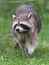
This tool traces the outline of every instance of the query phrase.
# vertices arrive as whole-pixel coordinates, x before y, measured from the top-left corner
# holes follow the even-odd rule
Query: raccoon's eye
[[[29,27],[28,26],[24,24],[20,24],[20,26],[24,29],[29,30],[31,28]]]

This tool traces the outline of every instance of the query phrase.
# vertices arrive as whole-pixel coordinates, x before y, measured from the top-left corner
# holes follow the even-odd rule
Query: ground
[[[18,49],[14,50],[15,43],[13,39],[13,34],[12,36],[11,30],[12,20],[11,19],[7,19],[1,18],[0,21],[0,65],[49,65],[49,23],[45,21],[48,21],[48,18],[42,20],[42,26],[40,34],[39,32],[39,36],[38,45],[39,43],[38,47],[32,55],[32,56],[28,58],[29,57],[26,57],[23,53],[22,55],[22,50],[21,52],[20,48],[16,48]]]

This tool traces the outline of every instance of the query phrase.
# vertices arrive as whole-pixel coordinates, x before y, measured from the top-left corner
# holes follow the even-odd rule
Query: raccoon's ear
[[[31,12],[28,14],[28,18],[31,18],[32,14],[32,12]]]
[[[16,17],[16,15],[12,15],[12,18],[15,19]]]

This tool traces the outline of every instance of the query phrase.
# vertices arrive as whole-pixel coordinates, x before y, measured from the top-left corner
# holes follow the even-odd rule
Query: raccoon
[[[32,6],[28,5],[22,5],[17,9],[16,10],[12,16],[13,21],[12,26],[12,32],[14,36],[14,40],[16,41],[16,46],[15,46],[16,48],[18,44],[21,49],[23,53],[24,51],[24,54],[27,56],[31,56],[33,52],[34,52],[38,45],[38,39],[39,33],[41,29],[41,20],[39,14],[37,12]]]

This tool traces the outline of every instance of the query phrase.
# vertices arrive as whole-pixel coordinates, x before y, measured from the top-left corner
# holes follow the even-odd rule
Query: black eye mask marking
[[[17,24],[15,24],[14,29],[16,28]]]
[[[24,24],[20,24],[20,25],[23,29],[28,30],[31,28],[29,27],[28,26]]]

